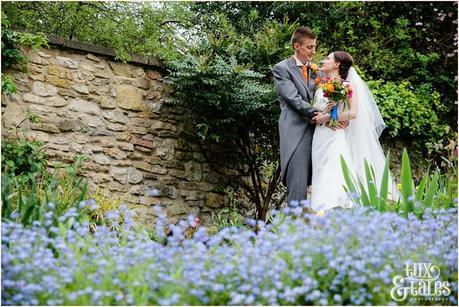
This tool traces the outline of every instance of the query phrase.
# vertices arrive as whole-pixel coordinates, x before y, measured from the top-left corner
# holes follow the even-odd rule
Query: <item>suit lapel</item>
[[[294,57],[291,57],[290,60],[290,64],[291,68],[294,72],[301,83],[304,87],[307,93],[309,99],[311,102],[312,98],[311,95],[310,90],[307,85],[302,74],[301,69],[301,68],[296,65],[296,61]]]

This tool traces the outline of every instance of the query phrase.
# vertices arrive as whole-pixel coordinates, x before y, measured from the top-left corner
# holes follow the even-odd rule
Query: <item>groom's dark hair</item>
[[[296,29],[292,35],[291,39],[291,43],[292,47],[295,43],[297,43],[301,44],[304,39],[308,38],[312,39],[316,39],[316,35],[310,28],[306,27],[300,27]]]

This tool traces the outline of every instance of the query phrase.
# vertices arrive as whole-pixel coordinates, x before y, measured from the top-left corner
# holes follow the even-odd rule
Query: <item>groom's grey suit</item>
[[[275,84],[280,103],[281,113],[279,119],[280,149],[281,169],[282,182],[287,186],[288,194],[288,201],[306,199],[306,191],[307,187],[311,182],[312,169],[311,154],[312,141],[314,129],[314,125],[309,122],[315,115],[318,110],[312,106],[312,102],[314,94],[315,86],[314,80],[305,81],[300,68],[296,63],[296,59],[292,57],[275,65],[272,70]]]

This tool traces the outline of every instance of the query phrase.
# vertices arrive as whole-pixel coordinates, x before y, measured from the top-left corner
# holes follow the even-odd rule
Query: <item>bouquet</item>
[[[348,99],[352,98],[352,91],[349,86],[349,82],[345,81],[343,82],[340,78],[332,79],[327,77],[323,80],[318,79],[315,83],[319,83],[323,91],[323,96],[327,98],[331,103],[335,103],[334,107],[330,111],[330,126],[335,127],[337,123],[338,119],[338,107],[342,105],[342,110],[344,111],[347,105]]]

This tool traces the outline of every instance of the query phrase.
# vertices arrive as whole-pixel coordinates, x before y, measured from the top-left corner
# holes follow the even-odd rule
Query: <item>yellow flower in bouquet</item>
[[[328,92],[333,93],[335,90],[335,88],[333,84],[329,82],[326,83],[326,88]]]

